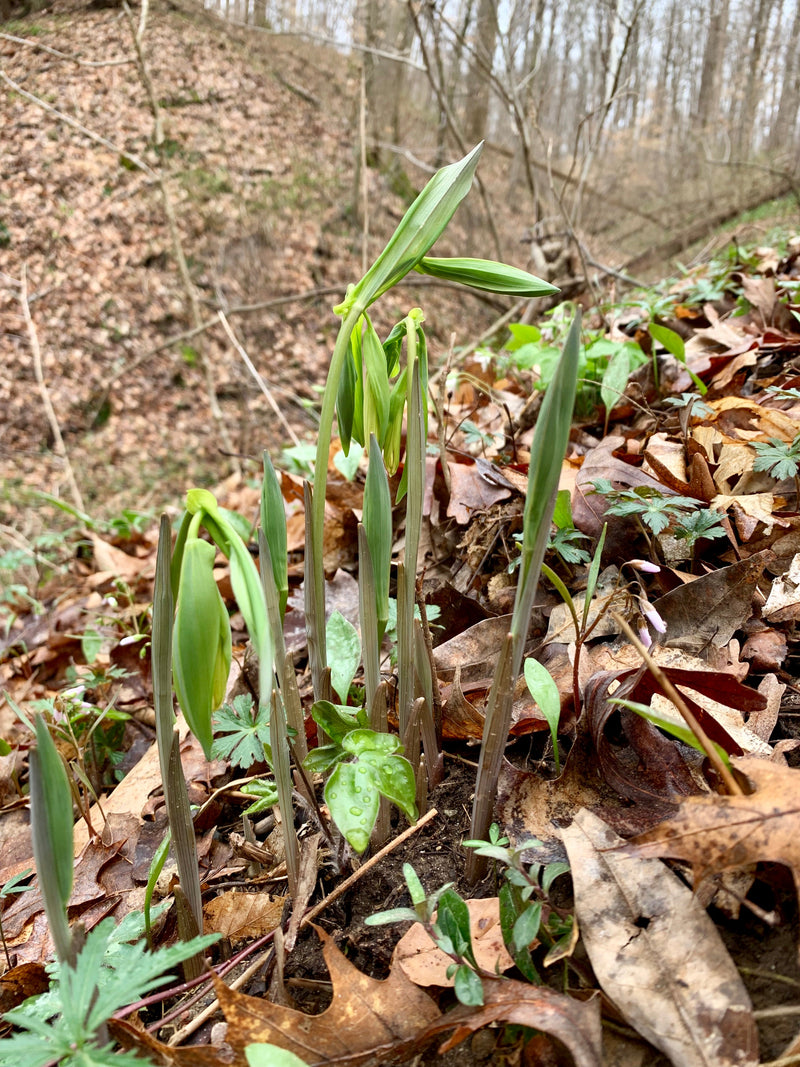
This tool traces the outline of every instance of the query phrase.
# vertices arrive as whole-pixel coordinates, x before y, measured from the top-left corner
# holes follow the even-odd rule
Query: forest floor
[[[364,926],[367,915],[407,903],[402,867],[411,862],[429,892],[448,882],[491,909],[474,920],[492,968],[505,951],[498,933],[497,874],[470,887],[464,865],[486,691],[512,608],[537,376],[563,342],[565,317],[553,316],[541,342],[522,330],[528,349],[470,353],[486,333],[501,339],[508,302],[419,281],[395,289],[375,313],[381,331],[422,305],[432,368],[441,366],[454,343],[457,372],[436,397],[444,434],[432,409],[423,594],[434,624],[434,668],[444,707],[445,779],[427,798],[436,813],[359,879],[358,861],[320,845],[312,815],[298,816],[316,872],[306,898],[343,957],[305,924],[281,974],[273,954],[225,1007],[227,1035],[183,992],[114,1025],[113,1036],[159,1064],[241,1063],[247,1042],[284,1040],[308,1062],[352,1064],[401,1056],[439,1063],[562,1064],[640,1065],[798,1063],[797,781],[800,506],[795,480],[800,422],[800,227],[794,219],[772,245],[725,250],[682,280],[586,313],[579,403],[561,483],[573,500],[547,561],[579,606],[603,522],[609,522],[590,619],[601,622],[577,641],[556,585],[541,583],[527,653],[546,665],[559,690],[560,767],[542,708],[519,686],[496,819],[513,843],[539,838],[542,863],[571,862],[574,880],[556,879],[530,958],[548,979],[544,989],[520,980],[488,985],[485,1014],[457,1006],[462,1044],[438,1054],[454,999],[442,963],[416,942],[397,952],[398,928]],[[340,56],[281,37],[260,38],[175,6],[150,13],[144,52],[162,122],[159,151],[125,13],[65,1],[0,33],[4,132],[0,200],[2,364],[0,379],[1,688],[0,735],[12,748],[0,761],[0,886],[32,865],[26,773],[31,737],[13,712],[44,710],[76,731],[63,753],[103,795],[100,837],[78,820],[72,916],[88,927],[142,908],[150,863],[167,827],[154,736],[148,650],[158,511],[176,516],[190,486],[212,487],[223,504],[253,521],[258,512],[262,449],[283,469],[292,589],[285,630],[306,707],[311,703],[302,602],[302,479],[314,454],[315,413],[335,335],[332,307],[363,269],[356,183],[358,71]],[[246,802],[228,760],[209,761],[184,731],[181,758],[192,802],[204,807],[196,825],[207,929],[224,935],[213,964],[248,956],[293,915],[269,817],[256,822],[255,854],[237,836]],[[644,626],[651,609],[667,624],[655,657],[739,770],[744,797],[729,796],[690,747],[608,702],[616,680],[665,715],[660,682],[634,674],[641,660],[612,618],[615,611]],[[355,531],[363,502],[363,469],[348,470],[333,443],[328,477],[328,604],[358,624]],[[3,928],[11,964],[0,989],[2,1011],[40,988],[51,943],[38,890],[4,898]],[[369,170],[369,257],[378,253],[406,207],[381,174]],[[459,213],[436,253],[483,254],[469,213]],[[545,972],[548,923],[575,913],[579,935]],[[632,883],[606,859],[613,836],[641,837]],[[217,576],[231,611],[237,661],[244,661],[246,634],[221,560]],[[776,474],[755,470],[755,445],[773,440],[789,450]],[[495,222],[522,267],[520,225],[509,202]],[[177,271],[168,211],[173,210],[190,284]],[[357,970],[389,982],[388,992],[360,985]],[[601,478],[635,501],[591,492]],[[696,843],[676,846],[669,819]],[[158,934],[164,943],[174,935],[174,910]],[[317,1025],[294,1013],[328,1009]],[[630,567],[637,557],[660,565],[658,572]],[[695,396],[694,408],[666,401]]]

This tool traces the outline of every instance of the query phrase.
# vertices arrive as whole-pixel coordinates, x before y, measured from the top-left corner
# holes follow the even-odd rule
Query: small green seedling
[[[346,704],[352,683],[361,660],[361,644],[358,631],[340,612],[334,610],[329,618],[326,627],[326,643],[328,663],[331,669],[331,684],[341,703]]]
[[[459,1001],[470,1007],[484,1004],[481,970],[475,957],[472,943],[469,912],[466,903],[450,883],[427,895],[418,876],[410,864],[404,863],[403,872],[412,902],[412,908],[397,908],[377,913],[364,919],[367,925],[381,925],[403,921],[420,922],[434,941],[439,949],[452,958],[453,962],[448,968],[447,976],[454,980],[454,991]]]
[[[312,773],[331,773],[325,785],[324,796],[334,822],[353,849],[360,854],[366,849],[378,815],[381,795],[396,804],[413,824],[418,816],[415,802],[416,784],[413,767],[402,755],[402,745],[397,737],[371,730],[366,725],[366,712],[362,709],[356,711],[324,701],[317,701],[312,708],[313,718],[331,739],[331,743],[312,750],[304,762],[305,769]]]
[[[560,774],[560,756],[557,737],[561,710],[560,694],[554,680],[545,666],[533,658],[527,658],[524,663],[524,675],[529,692],[539,706],[549,726],[553,745],[556,773]]]
[[[556,908],[548,898],[555,879],[570,870],[568,864],[561,862],[543,863],[536,861],[529,862],[524,858],[541,847],[541,842],[535,839],[525,840],[512,849],[506,837],[502,837],[496,824],[491,824],[488,841],[466,840],[464,845],[475,850],[476,855],[493,860],[503,868],[503,881],[499,893],[501,927],[506,947],[523,976],[533,984],[542,984],[542,980],[533,962],[532,951],[540,942],[548,948],[542,964],[546,967],[571,954],[576,935],[574,919],[569,912]]]
[[[42,1067],[46,1064],[57,1064],[61,1067],[136,1067],[143,1062],[132,1053],[114,1052],[107,1038],[106,1025],[113,1014],[169,980],[167,972],[183,961],[201,952],[219,938],[218,934],[204,936],[151,953],[140,939],[144,924],[142,913],[130,912],[118,927],[112,919],[104,919],[88,935],[72,966],[63,960],[47,966],[52,985],[47,993],[27,1000],[19,1007],[5,1013],[5,1019],[22,1031],[0,1041],[0,1067]]]
[[[797,474],[800,470],[800,433],[789,443],[776,438],[771,438],[766,442],[754,442],[753,447],[756,453],[756,458],[753,465],[753,470],[766,472],[778,481],[782,481],[789,478],[794,479],[797,500],[800,504],[800,478]]]
[[[212,759],[229,759],[232,765],[241,767],[246,771],[255,763],[266,761],[271,764],[272,756],[270,747],[269,724],[269,709],[263,706],[256,707],[250,694],[240,694],[234,698],[230,704],[225,704],[214,714],[213,721],[215,737],[212,747]]]

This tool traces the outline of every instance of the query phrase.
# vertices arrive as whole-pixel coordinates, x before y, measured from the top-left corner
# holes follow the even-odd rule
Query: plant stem
[[[337,392],[350,342],[350,336],[364,309],[359,303],[355,303],[345,316],[340,327],[332,356],[322,401],[314,474],[315,480],[311,511],[310,538],[310,547],[312,551],[311,576],[314,586],[314,602],[322,617],[316,621],[317,627],[316,641],[309,645],[315,699],[321,699],[320,684],[322,672],[327,664],[324,609],[325,593],[323,550],[323,540],[328,458],[336,406]]]

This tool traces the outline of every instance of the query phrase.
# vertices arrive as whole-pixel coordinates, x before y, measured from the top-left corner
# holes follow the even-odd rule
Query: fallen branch
[[[54,451],[64,462],[67,481],[73,503],[80,513],[85,513],[85,506],[75,478],[74,473],[61,432],[55,409],[50,398],[48,387],[44,378],[41,354],[37,332],[31,314],[27,296],[27,272],[23,266],[19,297],[28,333],[33,360],[34,373],[39,389],[45,411],[54,441]]]
[[[223,311],[219,310],[217,314],[219,320],[229,339],[266,398],[276,416],[295,446],[300,446],[301,442],[276,403],[270,389],[242,346],[231,328]]]

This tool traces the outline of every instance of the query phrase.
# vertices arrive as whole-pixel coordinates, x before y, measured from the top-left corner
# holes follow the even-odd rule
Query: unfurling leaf
[[[181,570],[180,587],[173,638],[173,677],[176,694],[189,727],[200,743],[207,758],[211,757],[212,737],[211,717],[224,698],[231,660],[231,636],[229,619],[213,575],[215,549],[210,543],[195,538],[186,543]]]
[[[557,738],[558,728],[561,712],[560,695],[556,684],[546,667],[538,661],[532,658],[527,658],[524,664],[524,674],[527,686],[531,695],[539,706],[549,726],[552,740],[557,771],[560,766],[560,761]]]
[[[331,669],[331,683],[343,704],[346,704],[350,687],[361,659],[361,646],[357,630],[340,612],[334,611],[327,622],[326,631],[326,642],[329,665]]]
[[[262,483],[261,504],[261,525],[269,547],[271,564],[276,588],[278,590],[281,619],[285,611],[288,598],[288,566],[286,521],[282,495],[277,476],[267,451],[263,455],[264,474]]]
[[[442,258],[424,257],[416,266],[417,271],[440,279],[450,281],[486,291],[530,298],[551,295],[560,291],[557,287],[523,270],[500,262],[471,258]]]

